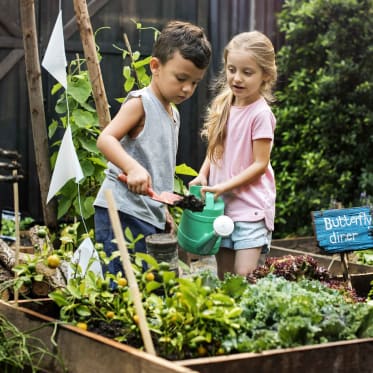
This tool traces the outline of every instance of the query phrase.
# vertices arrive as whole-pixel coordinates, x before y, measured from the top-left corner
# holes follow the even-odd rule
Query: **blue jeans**
[[[95,228],[95,238],[96,242],[101,243],[107,256],[110,257],[114,251],[118,250],[116,243],[112,242],[115,237],[111,224],[108,209],[100,207],[95,207],[95,214],[94,218]],[[119,212],[119,217],[123,231],[128,227],[135,239],[140,233],[144,236],[142,239],[137,241],[134,248],[128,250],[130,254],[138,252],[146,253],[145,237],[149,235],[162,232],[162,231],[152,225],[125,213]],[[103,265],[103,272],[109,272],[114,275],[121,271],[124,276],[124,271],[119,257],[117,257],[108,264],[107,266]],[[143,269],[146,270],[145,264],[143,264]]]

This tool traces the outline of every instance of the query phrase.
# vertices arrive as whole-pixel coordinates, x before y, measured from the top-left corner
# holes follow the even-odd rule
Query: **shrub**
[[[373,155],[371,144],[373,136],[373,46],[373,0],[310,0],[304,1],[286,0],[278,19],[280,30],[284,35],[285,43],[278,53],[279,85],[276,93],[277,101],[274,111],[277,118],[276,141],[272,157],[272,163],[276,173],[278,194],[277,203],[276,236],[282,236],[291,234],[307,234],[311,232],[310,211],[328,208],[331,199],[339,200],[346,208],[360,203],[359,197],[362,192],[372,196],[373,190],[373,166],[370,161]]]

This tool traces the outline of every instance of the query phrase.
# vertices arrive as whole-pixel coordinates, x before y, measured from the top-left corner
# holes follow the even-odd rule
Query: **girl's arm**
[[[122,147],[120,140],[127,135],[136,137],[143,127],[145,119],[145,113],[143,107],[141,98],[132,98],[122,105],[115,117],[111,121],[103,130],[99,136],[97,142],[97,147],[103,154],[107,160],[111,162],[123,171],[127,176],[127,182],[129,190],[136,193],[145,194],[151,185],[151,179],[149,173],[133,158]]]
[[[208,178],[209,174],[210,166],[210,162],[208,158],[209,157],[206,157],[203,163],[199,172],[198,176],[192,180],[189,184],[189,186],[196,185],[203,185],[203,186],[207,185]]]
[[[270,161],[271,145],[271,139],[259,139],[253,141],[253,163],[243,171],[230,179],[222,183],[220,183],[210,187],[205,187],[201,190],[204,192],[209,192],[214,193],[216,198],[223,194],[234,190],[234,189],[251,183],[258,179],[266,170]]]

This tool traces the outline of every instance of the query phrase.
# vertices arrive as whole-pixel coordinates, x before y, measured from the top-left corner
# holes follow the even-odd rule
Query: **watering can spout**
[[[219,237],[219,235],[217,235],[214,231],[209,234],[208,234],[204,237],[202,242],[201,242],[199,247],[196,248],[196,249],[201,255],[205,255],[210,253]]]
[[[211,251],[220,237],[226,237],[230,235],[233,231],[234,227],[233,221],[228,216],[222,215],[214,219],[213,226],[213,230],[211,233],[205,234],[202,241],[200,245],[197,249],[201,255],[208,255]]]

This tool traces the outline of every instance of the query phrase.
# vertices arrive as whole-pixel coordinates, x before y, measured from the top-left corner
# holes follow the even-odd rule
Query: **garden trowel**
[[[172,206],[178,206],[182,208],[186,208],[192,211],[202,211],[205,205],[203,201],[199,199],[192,195],[184,195],[168,192],[162,192],[158,194],[152,188],[148,188],[147,194],[152,199],[165,204]],[[123,173],[118,175],[118,179],[123,182],[127,184],[127,176]]]

